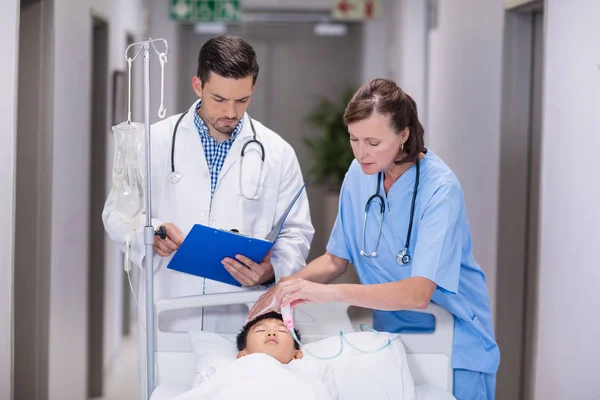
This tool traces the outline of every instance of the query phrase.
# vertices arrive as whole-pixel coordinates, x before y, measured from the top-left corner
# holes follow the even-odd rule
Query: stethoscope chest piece
[[[404,266],[408,265],[411,261],[411,258],[406,249],[402,249],[404,250],[398,252],[396,255],[396,261],[400,266]]]
[[[167,178],[169,182],[175,184],[179,182],[181,178],[181,174],[176,171],[173,171],[168,174]]]

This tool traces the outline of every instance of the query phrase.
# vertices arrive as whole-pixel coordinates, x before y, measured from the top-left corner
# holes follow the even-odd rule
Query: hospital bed
[[[150,400],[165,400],[191,389],[195,370],[195,362],[189,332],[170,332],[161,330],[160,317],[166,313],[181,310],[222,305],[246,304],[250,309],[264,291],[251,291],[248,292],[224,293],[176,298],[157,301],[155,309],[156,333],[156,351],[155,355],[156,367],[156,387]],[[431,304],[427,309],[417,311],[432,314],[436,321],[435,330],[431,333],[409,333],[400,335],[406,351],[407,362],[417,390],[417,400],[434,400],[441,397],[419,395],[419,388],[428,388],[424,392],[431,393],[429,389],[434,388],[436,393],[441,389],[452,394],[453,374],[451,363],[454,323],[453,316],[439,306]],[[348,305],[340,303],[329,303],[325,304],[304,304],[295,309],[295,325],[301,332],[303,345],[338,335],[341,331],[348,333],[355,331],[348,315]],[[232,336],[239,332],[231,332]]]

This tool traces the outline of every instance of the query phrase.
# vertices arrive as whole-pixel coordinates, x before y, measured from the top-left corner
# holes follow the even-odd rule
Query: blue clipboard
[[[237,233],[199,224],[195,224],[167,266],[167,268],[173,270],[205,278],[240,287],[242,287],[224,267],[221,262],[225,257],[234,258],[238,254],[244,255],[257,263],[261,262],[274,245],[293,206],[305,188],[304,183],[288,207],[267,236],[263,239],[250,237]]]

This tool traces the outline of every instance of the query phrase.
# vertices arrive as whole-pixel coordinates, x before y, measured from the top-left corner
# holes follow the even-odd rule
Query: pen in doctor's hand
[[[177,250],[183,241],[183,235],[179,228],[177,228],[174,224],[170,223],[165,223],[160,226],[166,228],[166,237],[163,239],[157,236],[154,237],[154,243],[153,248],[156,253],[160,256],[165,257],[169,256],[171,253]]]

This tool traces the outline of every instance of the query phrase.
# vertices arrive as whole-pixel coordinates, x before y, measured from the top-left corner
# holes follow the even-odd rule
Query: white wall
[[[188,108],[189,104],[181,102],[178,89],[179,75],[182,70],[180,66],[180,59],[182,58],[180,52],[180,24],[170,20],[169,9],[169,3],[162,0],[147,0],[149,11],[149,36],[153,38],[163,38],[169,43],[169,52],[165,72],[164,106],[166,109],[166,115],[171,115],[179,113]],[[161,82],[160,69],[160,65],[155,57],[150,65],[151,71],[151,92],[150,112],[151,124],[159,120],[157,113],[160,103],[160,86]],[[199,46],[193,50],[197,57]],[[191,86],[191,76],[186,89]],[[144,117],[142,113],[139,117],[142,121]]]
[[[92,13],[104,17],[109,22],[110,48],[109,70],[112,76],[114,68],[124,68],[125,29],[137,34],[143,15],[140,0],[125,2],[114,0],[76,1],[54,0],[54,19],[55,32],[54,43],[54,64],[53,165],[50,310],[49,349],[49,399],[78,400],[86,398],[87,360],[87,281],[89,185],[90,148],[91,70],[91,53]],[[108,306],[105,352],[110,356],[119,347],[121,326],[119,317],[114,314],[122,300],[121,287],[120,265],[108,265],[107,270],[107,280],[113,277],[119,282],[107,282],[107,300],[118,302]],[[112,91],[109,86],[109,100]]]
[[[598,398],[600,391],[597,362],[600,351],[600,335],[598,283],[600,279],[600,263],[597,250],[600,243],[600,181],[597,155],[600,151],[600,53],[600,31],[598,27],[600,4],[597,0],[582,0],[574,2],[548,0],[546,16],[545,74],[542,158],[538,298],[534,385],[534,399],[586,399]]]
[[[18,29],[19,1],[11,1],[6,4],[0,16],[0,46],[3,50],[3,61],[0,65],[0,85],[3,89],[3,93],[0,97],[0,118],[5,128],[1,130],[1,140],[3,144],[0,148],[0,187],[0,225],[8,232],[0,243],[0,399],[12,399],[12,375],[13,293],[13,246],[14,218],[16,137],[16,93],[18,50]]]
[[[472,231],[475,257],[486,274],[492,309],[495,303],[499,176],[502,49],[504,5],[505,0],[476,1],[472,0],[455,0],[451,2],[438,1],[437,26],[430,34],[429,55],[428,123],[425,127],[427,144],[453,169],[463,186],[468,215]]]
[[[394,0],[380,0],[382,11],[379,19],[363,22],[362,33],[361,84],[376,78],[385,78],[390,77],[394,73],[392,58],[394,44],[392,40],[392,36],[394,31]]]
[[[396,0],[388,11],[394,17],[391,26],[391,48],[390,57],[392,78],[417,102],[419,118],[423,125],[427,134],[428,130],[427,115],[428,104],[427,97],[427,50],[428,46],[427,35],[428,22],[427,1],[419,0]]]

